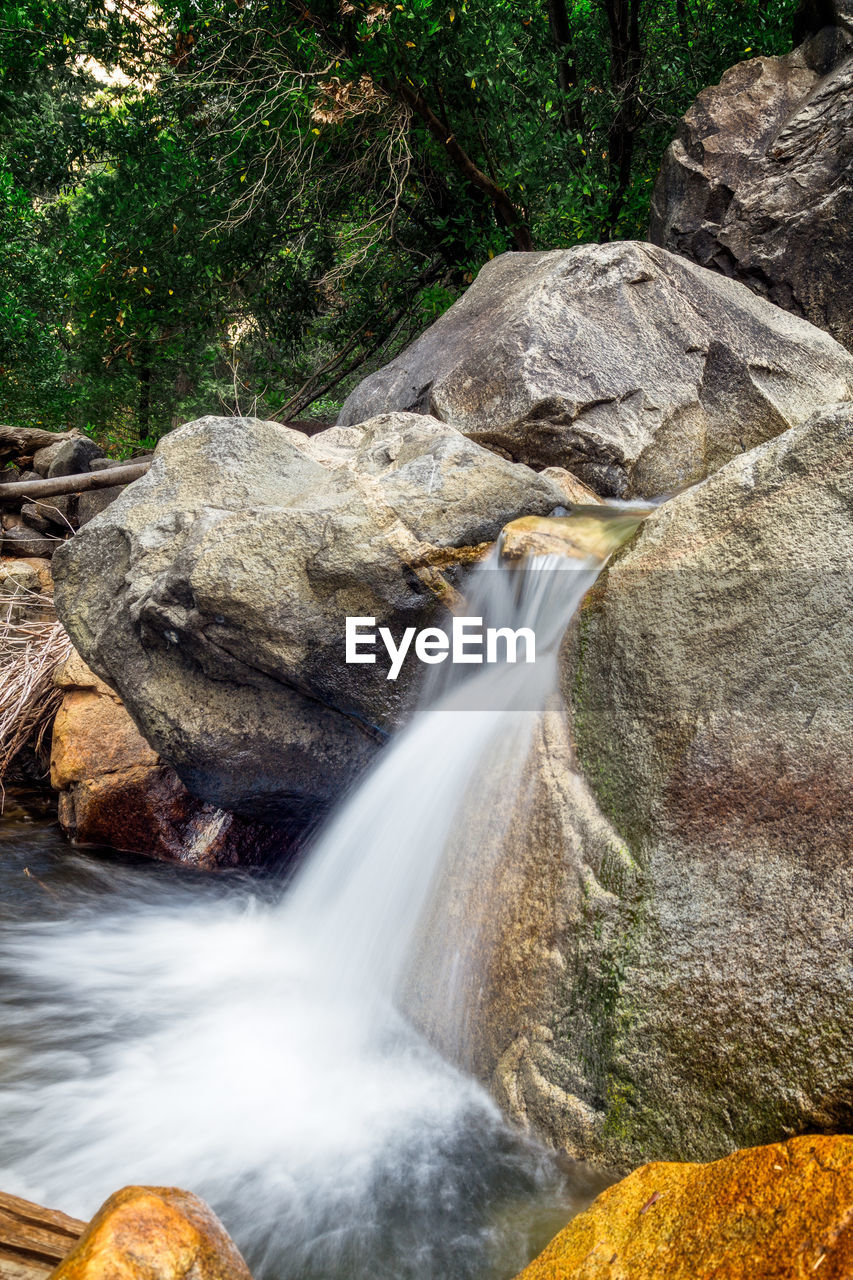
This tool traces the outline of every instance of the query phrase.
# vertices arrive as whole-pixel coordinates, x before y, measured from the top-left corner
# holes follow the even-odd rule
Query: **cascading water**
[[[537,557],[516,577],[499,565],[497,550],[481,570],[472,573],[466,598],[471,615],[489,623],[529,628],[536,634],[536,661],[485,667],[475,677],[459,677],[459,667],[447,665],[425,691],[424,708],[331,824],[290,890],[281,910],[289,931],[310,940],[327,959],[330,973],[346,992],[369,992],[382,1000],[400,1003],[422,919],[431,906],[449,842],[473,786],[489,778],[506,790],[510,761],[523,763],[542,708],[556,686],[558,645],[569,619],[596,576],[598,563],[591,557],[576,561],[555,555]],[[448,1023],[459,1014],[455,1001],[447,1000]]]
[[[473,806],[500,821],[501,799],[516,788],[545,702],[556,686],[559,639],[604,560],[601,555],[570,559],[545,555],[519,573],[492,563],[474,574],[467,597],[470,614],[536,632],[537,662],[483,668],[467,679],[446,668],[432,681],[426,704],[332,821],[282,897],[244,879],[198,883],[197,878],[43,850],[24,882],[13,830],[0,849],[0,873],[20,877],[0,916],[4,1041],[0,1056],[0,1187],[87,1217],[110,1192],[129,1182],[182,1185],[206,1197],[217,1209],[261,1280],[354,1280],[367,1275],[430,1280],[513,1275],[540,1243],[530,1203],[563,1219],[587,1187],[565,1183],[549,1156],[508,1128],[482,1087],[462,1072],[482,921],[465,907],[463,929],[444,927],[472,884],[491,876],[483,848],[459,835]],[[441,1057],[414,1024],[454,1059]]]

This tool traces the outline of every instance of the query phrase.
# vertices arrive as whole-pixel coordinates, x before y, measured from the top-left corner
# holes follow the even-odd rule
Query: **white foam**
[[[211,1200],[259,1273],[288,1278],[382,1276],[425,1278],[485,1275],[484,1258],[494,1243],[496,1205],[540,1190],[552,1177],[545,1157],[510,1134],[484,1090],[428,1047],[397,1010],[425,919],[441,919],[441,870],[467,794],[499,750],[523,758],[540,709],[556,680],[556,643],[594,573],[586,564],[581,573],[542,575],[541,588],[514,597],[515,586],[503,570],[480,575],[481,613],[536,626],[540,662],[484,672],[438,691],[337,815],[279,905],[241,894],[211,902],[164,894],[105,916],[92,913],[10,931],[2,941],[3,964],[23,1002],[7,1004],[8,1049],[0,1065],[0,1105],[4,1134],[0,1186],[87,1218],[110,1192],[129,1182],[182,1185]],[[449,1023],[464,1024],[464,991],[473,979],[453,954],[446,956],[439,1000]],[[525,1242],[520,1239],[513,1266],[525,1261]]]

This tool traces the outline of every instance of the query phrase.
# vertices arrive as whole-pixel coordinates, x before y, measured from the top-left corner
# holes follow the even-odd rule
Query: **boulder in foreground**
[[[847,1280],[853,1272],[853,1136],[818,1136],[796,1138],[780,1144],[739,1151],[709,1165],[664,1163],[645,1165],[600,1195],[589,1209],[578,1216],[522,1274],[517,1280],[711,1280],[799,1280],[817,1275],[825,1280]]]
[[[853,358],[823,332],[753,295],[748,289],[652,245],[626,242],[539,253],[507,253],[486,264],[462,298],[394,361],[363,381],[345,402],[338,422],[346,426],[390,410],[431,414],[507,457],[538,467],[564,466],[602,496],[651,497],[669,494],[704,478],[739,454],[805,420],[819,408],[853,397]]]
[[[123,1189],[109,1198],[95,1216],[77,1244],[52,1274],[51,1280],[190,1280],[252,1280],[247,1266],[219,1220],[206,1203],[191,1193],[173,1188],[131,1186]]]
[[[480,1067],[509,1113],[573,1155],[625,1169],[649,1159],[705,1160],[794,1133],[853,1131],[853,814],[849,800],[853,760],[853,406],[845,404],[744,455],[653,513],[595,586],[581,611],[579,643],[565,648],[565,687],[572,695],[575,756],[556,774],[523,831],[548,833],[534,848],[538,870],[514,901],[525,949],[540,957],[529,978],[520,964],[505,964],[496,999],[500,1036],[488,1025],[482,1035],[489,1057]],[[513,1035],[504,1011],[523,1008]],[[509,866],[522,865],[519,852],[510,850]]]

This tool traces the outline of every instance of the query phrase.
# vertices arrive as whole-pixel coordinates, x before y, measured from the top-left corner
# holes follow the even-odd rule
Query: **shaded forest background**
[[[204,412],[331,417],[353,380],[389,358],[454,301],[488,258],[508,249],[549,249],[584,241],[645,237],[652,181],[678,121],[698,92],[743,58],[788,51],[795,0],[445,0],[294,2],[281,0],[169,0],[148,4],[122,0],[0,0],[0,422],[86,430],[118,456],[151,442],[175,423]]]

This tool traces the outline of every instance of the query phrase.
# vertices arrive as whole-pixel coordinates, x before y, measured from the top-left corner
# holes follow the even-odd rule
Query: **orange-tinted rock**
[[[100,779],[131,771],[147,771],[159,765],[159,758],[144,740],[119,700],[96,689],[76,689],[64,684],[66,692],[54,723],[51,763],[51,782],[56,789],[64,790],[73,784],[95,777]]]
[[[602,563],[631,536],[649,513],[648,508],[638,507],[634,509],[624,508],[614,511],[599,504],[599,510],[577,511],[565,517],[524,516],[506,525],[501,536],[501,554],[503,559],[511,562],[532,556],[554,554],[570,559]]]
[[[112,1195],[98,1212],[78,1243],[54,1272],[50,1280],[189,1280],[251,1280],[247,1266],[219,1220],[205,1202],[190,1193],[173,1188],[139,1187],[130,1186]]]
[[[848,1280],[853,1274],[853,1136],[799,1136],[780,1144],[742,1150],[711,1164],[654,1163],[643,1166],[599,1196],[589,1210],[578,1216],[522,1274],[517,1280],[706,1280],[788,1280],[817,1276],[821,1280]]]
[[[187,790],[171,767],[163,763],[136,727],[117,695],[74,653],[55,678],[65,694],[54,723],[51,763],[51,783],[59,792],[59,820],[67,835],[81,844],[100,845],[208,869],[224,866],[257,865],[281,853],[284,841],[279,833],[265,824],[254,823],[200,801]]]

